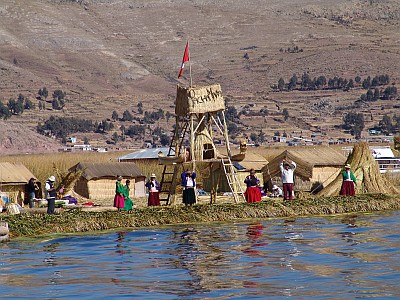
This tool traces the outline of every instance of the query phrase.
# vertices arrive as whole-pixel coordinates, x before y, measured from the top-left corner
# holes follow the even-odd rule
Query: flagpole
[[[189,65],[190,83],[190,87],[192,87],[192,80],[191,67],[190,52],[189,44],[189,40],[187,41],[188,45],[188,48],[189,52],[188,50]]]

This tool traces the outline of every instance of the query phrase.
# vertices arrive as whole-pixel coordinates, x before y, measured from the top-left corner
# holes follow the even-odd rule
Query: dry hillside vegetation
[[[5,122],[9,124],[20,124],[34,130],[37,123],[46,120],[50,115],[71,116],[95,120],[110,118],[114,109],[120,114],[126,109],[136,112],[137,102],[142,101],[144,112],[160,108],[173,112],[176,84],[188,85],[189,69],[185,70],[183,79],[176,80],[186,40],[189,39],[193,84],[198,85],[220,83],[225,96],[240,112],[246,104],[254,105],[244,110],[257,111],[267,107],[269,116],[243,118],[245,132],[256,130],[269,134],[277,130],[290,132],[294,130],[321,130],[332,136],[344,135],[334,126],[341,123],[343,113],[352,110],[366,114],[366,128],[377,123],[385,113],[395,113],[394,101],[380,101],[355,107],[351,106],[365,91],[357,87],[351,91],[275,92],[270,88],[281,77],[287,80],[295,73],[300,77],[306,71],[312,78],[320,76],[353,78],[358,75],[363,78],[388,73],[393,83],[399,80],[400,56],[399,1],[321,0],[289,0],[219,1],[199,0],[155,1],[139,0],[1,0],[0,5],[0,99],[4,104],[11,98],[17,98],[19,93],[27,96],[37,105],[36,95],[39,89],[45,86],[51,94],[56,88],[67,92],[67,101],[64,110],[54,111],[50,109],[27,111],[20,116],[13,116]],[[304,51],[296,53],[279,51],[296,46]],[[284,108],[288,109],[290,117],[284,122],[281,113]],[[25,142],[31,141],[32,132],[26,129]],[[170,129],[172,125],[160,119],[160,126]],[[336,111],[337,107],[346,107],[343,111]],[[29,144],[25,148],[37,148]],[[6,139],[2,133],[0,140]]]

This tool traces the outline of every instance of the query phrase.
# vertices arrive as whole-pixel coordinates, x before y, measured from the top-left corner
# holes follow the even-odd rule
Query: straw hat
[[[56,179],[55,176],[51,176],[47,179],[50,180],[48,181],[55,182]]]
[[[350,169],[351,168],[350,164],[346,164],[344,167],[347,169]]]
[[[150,177],[152,178],[156,178],[156,176],[153,172]]]

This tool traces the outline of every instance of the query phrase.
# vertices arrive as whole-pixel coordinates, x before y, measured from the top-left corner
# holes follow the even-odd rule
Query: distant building
[[[67,140],[67,142],[74,144],[77,142],[77,138],[75,137],[68,137]]]
[[[161,147],[159,148],[151,148],[141,149],[128,154],[120,157],[119,156],[118,161],[123,162],[130,162],[128,161],[134,162],[140,160],[158,160],[158,152],[162,152],[164,156],[167,156],[170,148],[168,147]]]

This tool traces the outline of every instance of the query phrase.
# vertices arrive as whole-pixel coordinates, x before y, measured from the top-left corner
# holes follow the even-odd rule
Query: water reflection
[[[260,248],[268,244],[266,243],[261,240],[263,233],[264,226],[260,223],[255,223],[247,227],[247,231],[246,234],[248,237],[249,242],[250,242],[248,247],[243,250],[243,252],[251,256],[256,257],[261,257],[263,256],[263,252]]]
[[[116,246],[116,250],[115,252],[120,255],[123,255],[128,253],[129,252],[127,243],[125,240],[125,236],[126,232],[117,232]]]
[[[354,214],[342,217],[281,219],[254,222],[206,224],[183,226],[173,226],[160,229],[138,229],[86,236],[70,236],[47,241],[24,242],[16,241],[0,246],[1,297],[49,299],[60,298],[114,299],[127,298],[160,299],[239,299],[260,298],[328,299],[338,298],[349,299],[370,297],[381,298],[397,298],[400,294],[398,283],[400,279],[400,226],[398,222],[400,211],[378,215]]]

